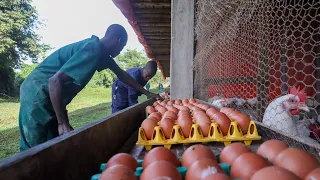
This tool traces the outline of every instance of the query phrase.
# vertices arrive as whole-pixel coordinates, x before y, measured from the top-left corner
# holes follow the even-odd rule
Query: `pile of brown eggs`
[[[223,135],[226,136],[228,132],[230,124],[232,120],[237,121],[243,133],[245,134],[247,133],[250,121],[250,117],[246,114],[240,112],[230,108],[223,108],[219,111],[213,108],[206,104],[202,104],[198,102],[194,99],[186,99],[182,100],[167,100],[154,102],[153,106],[146,106],[146,113],[150,116],[142,122],[141,127],[143,128],[146,135],[147,139],[151,139],[155,127],[159,125],[162,129],[166,138],[170,138],[170,136],[173,126],[177,124],[181,127],[183,135],[188,138],[193,123],[197,123],[200,127],[202,133],[204,137],[207,137],[209,133],[211,123],[214,122],[218,123],[219,126]],[[193,112],[190,115],[190,110]]]
[[[183,177],[176,168],[182,166],[187,168],[187,172],[184,179],[188,180],[230,180],[236,178],[244,180],[303,180],[315,180],[320,179],[320,165],[318,160],[310,154],[298,148],[289,148],[284,142],[277,140],[269,140],[260,145],[256,153],[252,152],[250,148],[241,143],[233,143],[222,150],[217,160],[213,151],[206,146],[199,144],[193,145],[186,149],[182,156],[181,163],[172,151],[163,147],[157,147],[149,151],[145,156],[142,165],[143,169],[140,180],[159,179],[164,179],[181,180]],[[138,166],[137,161],[129,154],[122,153],[114,156],[108,161],[106,170],[100,175],[100,180],[113,179],[120,179],[125,180],[138,179],[133,173]],[[230,178],[218,163],[225,163],[231,166]]]

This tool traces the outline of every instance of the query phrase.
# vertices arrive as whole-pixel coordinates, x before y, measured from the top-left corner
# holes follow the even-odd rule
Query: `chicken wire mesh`
[[[235,108],[250,115],[252,119],[261,122],[271,128],[288,136],[301,138],[303,142],[318,145],[319,139],[317,135],[318,129],[317,121],[320,114],[320,12],[320,0],[314,0],[288,0],[284,1],[276,0],[197,0],[196,5],[195,23],[196,45],[196,52],[194,60],[194,93],[195,97],[206,101],[219,108],[226,106]],[[276,134],[269,134],[270,137],[275,138]]]

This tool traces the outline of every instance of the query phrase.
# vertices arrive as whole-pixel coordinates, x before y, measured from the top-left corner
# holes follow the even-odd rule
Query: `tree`
[[[36,10],[31,4],[31,0],[1,0],[0,3],[0,71],[0,92],[6,93],[10,93],[10,91],[13,87],[14,72],[13,71],[14,68],[19,68],[24,60],[31,59],[34,64],[38,60],[40,55],[50,49],[48,45],[41,43],[41,37],[34,31],[42,25],[38,19],[38,15]]]
[[[126,70],[130,68],[137,67],[142,67],[147,63],[148,59],[143,53],[138,51],[135,49],[127,49],[127,50],[123,52],[119,55],[116,57],[116,61],[119,66],[123,69]]]

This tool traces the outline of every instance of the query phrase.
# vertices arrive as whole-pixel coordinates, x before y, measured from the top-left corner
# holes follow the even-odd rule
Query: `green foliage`
[[[31,0],[1,0],[0,3],[0,71],[1,69],[0,78],[0,93],[11,94],[13,93],[15,76],[13,72],[13,68],[19,68],[24,60],[31,59],[34,63],[41,58],[43,53],[50,49],[50,46],[47,45],[40,42],[41,37],[35,33],[35,30],[42,25],[38,19],[38,15],[35,8],[31,6]]]
[[[112,86],[113,81],[116,79],[116,75],[110,70],[104,70],[100,72],[96,72],[90,81],[87,86],[90,87],[95,88],[100,87],[104,87],[108,88]]]
[[[130,50],[132,49],[127,49],[127,50],[123,52],[119,55],[116,57],[116,61],[119,66],[123,69],[126,70],[130,68],[136,67],[140,67],[142,68],[147,63],[148,59],[143,53],[136,50],[137,49]]]

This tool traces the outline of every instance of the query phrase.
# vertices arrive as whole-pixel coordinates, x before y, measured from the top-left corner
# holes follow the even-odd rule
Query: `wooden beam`
[[[144,36],[145,39],[150,40],[170,40],[171,38],[171,36]]]
[[[138,23],[140,27],[170,27],[171,26],[170,22],[162,23],[145,23],[141,22],[143,23]]]
[[[142,36],[169,36],[171,39],[171,33],[165,33],[151,32],[146,32],[144,33],[145,32],[141,33],[144,35]]]
[[[165,15],[163,14],[170,15],[171,13],[171,9],[168,8],[164,9],[137,9],[137,7],[134,11],[134,14],[152,14],[152,13],[157,14],[161,14]]]
[[[147,13],[141,14],[137,13],[139,14],[135,14],[135,18],[138,19],[150,18],[154,18],[169,19],[171,22],[171,14],[169,13]]]
[[[144,32],[160,33],[170,33],[171,35],[171,27],[147,27],[141,26],[140,28],[141,32],[145,33]]]
[[[137,20],[138,24],[145,23],[153,23],[151,24],[158,23],[166,23],[170,24],[171,20],[170,18],[161,18],[163,17],[153,18],[146,17],[144,18],[136,18],[136,22]]]
[[[171,41],[170,72],[171,76],[170,89],[171,98],[176,99],[180,99],[189,98],[193,97],[193,69],[194,47],[194,0],[172,0],[172,10],[171,17],[172,15],[171,27],[172,35]]]
[[[152,104],[155,101],[151,99],[149,100],[126,109],[73,131],[65,135],[60,136],[30,149],[3,160],[0,163],[0,175],[1,179],[12,180],[16,179],[31,180],[38,180],[79,179],[90,179],[92,175],[98,173],[100,164],[108,161],[108,159],[121,149],[125,143],[139,127],[146,116],[145,111],[145,107]]]
[[[164,3],[148,2],[134,2],[132,3],[134,8],[140,8],[142,9],[145,8],[143,9],[148,8],[163,9],[169,9],[171,8],[171,4],[169,3]]]

